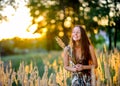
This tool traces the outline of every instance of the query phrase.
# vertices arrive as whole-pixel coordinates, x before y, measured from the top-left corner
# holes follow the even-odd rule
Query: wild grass
[[[29,54],[23,55],[19,55],[6,57],[2,57],[2,58],[0,61],[0,86],[70,86],[71,84],[71,73],[67,71],[63,68],[62,53],[63,52],[59,52],[55,51],[54,52],[42,53]],[[120,66],[119,68],[120,62],[120,52],[118,51],[107,53],[109,52],[102,52],[98,54],[97,53],[98,67],[99,68],[95,69],[93,68],[91,72],[92,74],[92,86],[120,86]]]

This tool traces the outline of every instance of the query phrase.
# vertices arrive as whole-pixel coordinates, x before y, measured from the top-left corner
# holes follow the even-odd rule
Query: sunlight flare
[[[6,21],[2,21],[4,22],[0,23],[0,40],[5,39],[17,37],[24,38],[36,38],[41,37],[41,34],[38,33],[34,34],[32,33],[38,28],[36,27],[38,26],[34,25],[31,27],[29,32],[25,29],[27,29],[30,24],[31,26],[32,21],[31,23],[32,17],[30,15],[29,10],[28,8],[24,6],[20,6],[15,12],[13,9],[13,8],[8,7],[7,6],[3,12],[5,16],[6,15],[8,18],[8,20]],[[39,20],[43,19],[44,18],[40,17]]]

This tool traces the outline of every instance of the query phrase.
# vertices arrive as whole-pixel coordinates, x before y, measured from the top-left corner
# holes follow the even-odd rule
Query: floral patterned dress
[[[76,72],[72,73],[72,83],[71,81],[72,85],[73,86],[92,86],[91,83],[91,70],[82,70],[84,71]],[[88,65],[89,64],[88,59],[86,59],[82,58],[78,60],[79,59],[75,60],[76,62],[75,64],[74,62],[72,53],[72,49],[68,46],[68,51],[69,55],[71,58],[70,57],[70,62],[71,66],[74,66],[76,64]]]
[[[89,70],[84,70],[80,72],[76,72],[72,73],[72,86],[91,86],[91,71]]]

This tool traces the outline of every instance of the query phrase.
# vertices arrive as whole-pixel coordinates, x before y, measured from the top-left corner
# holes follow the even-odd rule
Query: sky
[[[10,6],[8,6],[4,9],[3,14],[7,16],[8,17],[8,21],[4,21],[1,23],[0,24],[0,40],[8,38],[20,37],[21,38],[33,38],[40,37],[40,34],[36,34],[38,33],[34,34],[32,32],[34,31],[30,32],[32,31],[29,32],[26,30],[27,28],[31,23],[32,18],[30,16],[29,10],[26,6],[25,8],[25,4],[23,2],[22,5],[21,3],[19,7],[16,11]],[[35,25],[31,28],[34,30],[36,29]]]

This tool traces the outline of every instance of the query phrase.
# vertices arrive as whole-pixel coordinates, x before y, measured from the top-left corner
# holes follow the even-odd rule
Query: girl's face
[[[75,41],[79,41],[81,38],[81,32],[79,27],[74,27],[72,33],[72,39]]]

